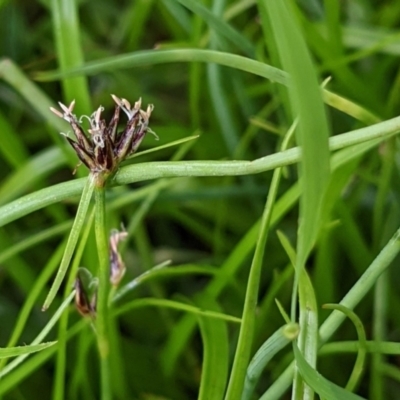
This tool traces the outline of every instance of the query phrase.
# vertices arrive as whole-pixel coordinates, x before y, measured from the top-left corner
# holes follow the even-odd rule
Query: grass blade
[[[89,206],[94,188],[94,179],[90,176],[86,181],[76,215],[73,226],[72,226],[68,240],[63,257],[55,279],[51,288],[46,298],[42,308],[43,311],[47,310],[57,293],[61,285],[66,273],[73,254],[82,228],[87,215],[88,208]]]
[[[325,304],[322,308],[329,309],[335,309],[343,313],[351,320],[355,327],[357,332],[358,340],[357,358],[351,375],[345,388],[350,391],[354,391],[361,378],[363,372],[366,354],[367,350],[366,345],[366,335],[364,327],[359,317],[351,310],[341,305],[333,304]]]
[[[256,385],[264,369],[271,359],[281,350],[297,337],[299,332],[299,325],[291,323],[284,326],[278,330],[270,337],[264,343],[257,351],[248,367],[247,372],[246,379],[241,400],[250,400]]]
[[[65,71],[57,71],[41,72],[36,75],[36,79],[43,81],[57,80],[57,79],[85,74],[86,75],[92,75],[107,71],[114,71],[118,69],[130,68],[139,66],[148,65],[162,64],[174,62],[200,62],[215,63],[252,73],[282,84],[287,84],[288,80],[287,74],[281,70],[270,66],[264,63],[248,58],[228,53],[210,50],[190,49],[175,49],[173,50],[159,50],[143,51],[111,57],[100,60],[87,63],[81,67],[71,68]]]
[[[293,347],[296,360],[300,373],[309,386],[313,388],[320,396],[327,400],[363,400],[363,398],[344,389],[329,381],[321,375],[313,368],[309,365],[296,345],[294,343]]]
[[[228,374],[229,348],[228,333],[226,321],[207,318],[203,316],[198,316],[203,345],[203,356],[202,373],[198,400],[222,399],[225,391],[225,387]],[[201,299],[199,305],[203,308],[211,309],[216,311],[220,311],[217,303],[211,299]]]
[[[28,355],[35,352],[41,351],[57,343],[58,342],[55,341],[51,342],[43,343],[35,345],[30,345],[15,347],[4,348],[0,348],[0,359],[24,355]]]
[[[304,266],[307,257],[316,239],[320,223],[320,212],[322,201],[329,179],[329,148],[328,143],[329,129],[322,99],[321,91],[316,76],[315,70],[301,32],[288,4],[283,1],[268,0],[266,10],[268,14],[282,64],[291,77],[291,83],[289,90],[292,110],[299,119],[298,129],[295,134],[302,150],[302,156],[300,164],[300,172],[302,179],[302,195],[300,205],[300,224],[297,250],[298,266]],[[261,1],[259,7],[266,7]]]
[[[81,47],[80,30],[78,18],[77,2],[73,0],[66,2],[62,0],[50,0],[53,23],[53,28],[56,44],[60,69],[64,70],[82,65],[84,63],[83,54]],[[64,91],[65,99],[69,102],[75,99],[77,104],[75,111],[80,115],[89,114],[91,109],[91,105],[87,81],[85,77],[74,77],[76,78],[63,79],[62,83]]]

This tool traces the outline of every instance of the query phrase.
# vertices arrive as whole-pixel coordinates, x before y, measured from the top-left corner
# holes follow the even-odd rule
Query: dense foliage
[[[320,396],[325,399],[397,399],[399,387],[400,324],[397,264],[400,208],[398,140],[400,96],[399,44],[400,2],[349,1],[217,0],[47,1],[5,0],[0,3],[0,321],[0,397],[6,399],[138,399],[205,400],[304,399]]]

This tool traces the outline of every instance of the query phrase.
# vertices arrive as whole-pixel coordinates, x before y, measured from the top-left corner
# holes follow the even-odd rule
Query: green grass
[[[35,2],[1,1],[0,122],[0,399],[235,400],[313,399],[397,399],[400,382],[397,356],[400,352],[398,276],[396,271],[400,249],[400,206],[398,147],[400,92],[398,26],[400,6],[393,2],[261,0],[155,0],[78,2],[58,0]],[[71,134],[71,127],[48,109],[76,100],[76,116],[91,115],[102,104],[107,121],[112,116],[114,105],[111,93],[134,104],[141,97],[144,109],[154,103],[150,126],[160,140],[148,133],[135,156],[123,162],[102,188],[102,173],[90,172],[83,164],[72,174],[79,160],[60,131]],[[125,228],[128,237],[117,247],[127,271],[117,288],[109,283],[109,234]],[[80,267],[86,269],[85,294],[96,292],[96,316],[82,317],[73,303],[82,290],[74,282]],[[120,130],[127,119],[121,114]]]

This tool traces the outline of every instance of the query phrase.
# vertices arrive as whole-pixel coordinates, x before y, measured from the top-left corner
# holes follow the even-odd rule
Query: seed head
[[[92,173],[107,175],[114,173],[121,162],[134,153],[135,153],[144,137],[147,132],[154,133],[149,127],[149,120],[153,109],[153,105],[149,105],[146,111],[141,109],[141,98],[132,107],[128,100],[119,98],[114,95],[111,95],[116,104],[114,113],[108,124],[101,117],[104,109],[101,105],[91,116],[82,115],[79,119],[72,113],[76,102],[73,100],[69,106],[59,103],[61,111],[51,107],[51,111],[56,115],[69,123],[76,139],[72,139],[64,134],[80,160]],[[118,132],[118,124],[121,110],[127,115],[128,119],[125,128],[120,132]],[[90,127],[86,133],[81,126],[83,119],[88,119]]]

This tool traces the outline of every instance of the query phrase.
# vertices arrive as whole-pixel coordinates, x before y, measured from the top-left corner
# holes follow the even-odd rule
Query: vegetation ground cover
[[[0,4],[1,35],[0,94],[0,397],[6,399],[263,399],[396,399],[399,385],[399,305],[397,264],[400,247],[399,169],[398,146],[400,92],[398,32],[400,6],[392,2],[359,1],[190,0],[82,1],[43,0],[36,2],[4,0]],[[118,123],[112,124],[115,106],[121,113]]]

